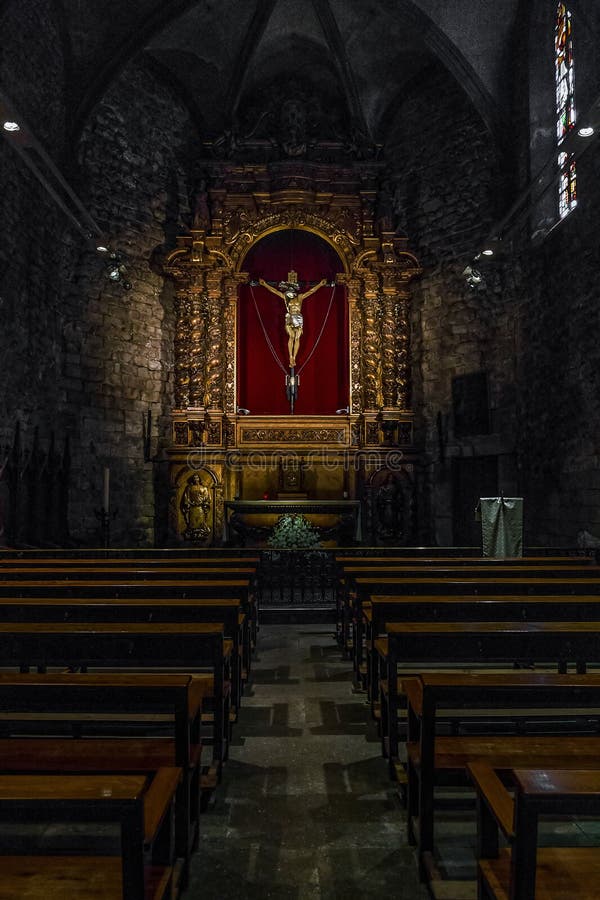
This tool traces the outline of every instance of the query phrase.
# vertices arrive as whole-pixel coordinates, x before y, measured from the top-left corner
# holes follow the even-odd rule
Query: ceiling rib
[[[366,122],[354,76],[337,22],[329,4],[328,0],[312,0],[313,7],[321,25],[327,42],[332,51],[345,92],[348,104],[354,121],[361,133],[371,136]]]
[[[103,65],[80,100],[73,118],[71,138],[76,138],[84,124],[87,117],[115,76],[129,61],[137,53],[142,50],[152,37],[181,15],[197,4],[199,0],[175,0],[167,4],[159,2],[153,12],[137,25],[129,37],[116,46],[115,51],[107,63]]]
[[[232,72],[225,101],[225,108],[227,112],[227,120],[231,122],[236,113],[251,59],[259,44],[266,29],[278,0],[257,0],[256,8]]]

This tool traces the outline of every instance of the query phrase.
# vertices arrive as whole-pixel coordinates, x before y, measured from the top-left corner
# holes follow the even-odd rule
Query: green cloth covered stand
[[[523,498],[488,497],[480,498],[477,509],[477,518],[481,519],[482,531],[483,556],[500,558],[505,557],[521,557],[523,553]]]

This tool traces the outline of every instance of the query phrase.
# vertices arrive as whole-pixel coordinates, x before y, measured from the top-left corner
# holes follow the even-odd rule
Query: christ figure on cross
[[[288,337],[289,365],[294,370],[303,329],[302,301],[328,283],[326,279],[322,279],[319,283],[303,293],[299,293],[300,287],[296,271],[289,271],[288,280],[279,282],[279,290],[273,287],[260,277],[259,284],[277,296],[283,299],[286,308],[285,327]]]

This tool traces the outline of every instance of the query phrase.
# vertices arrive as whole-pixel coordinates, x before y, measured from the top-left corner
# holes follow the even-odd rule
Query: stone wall
[[[53,202],[8,141],[0,139],[0,321],[0,357],[2,361],[2,379],[0,387],[0,471],[5,463],[7,446],[12,444],[19,423],[24,447],[31,448],[35,427],[39,429],[41,451],[47,450],[54,431],[58,448],[62,449],[68,419],[64,383],[61,375],[64,361],[64,330],[70,314],[64,303],[64,287],[73,281],[77,239]],[[34,134],[59,164],[65,157],[64,126],[66,118],[63,45],[54,3],[49,0],[12,1],[3,5],[0,20],[2,43],[0,54],[0,83],[3,93],[14,106],[16,115],[35,125]],[[0,505],[0,543],[4,537],[7,516],[6,485],[4,477]]]
[[[573,544],[580,528],[600,536],[600,299],[597,273],[600,266],[600,253],[598,241],[598,205],[600,201],[600,149],[597,143],[578,162],[578,205],[538,247],[529,247],[523,257],[523,277],[521,283],[521,334],[518,377],[520,387],[519,406],[518,448],[522,467],[521,477],[525,499],[528,529],[537,542],[556,546]]]
[[[186,110],[146,66],[142,56],[125,69],[93,113],[76,147],[63,147],[65,115],[63,65],[59,27],[53,16],[54,4],[40,0],[16,1],[6,6],[1,21],[3,40],[0,74],[3,89],[34,128],[35,135],[65,173],[126,263],[132,290],[126,291],[106,278],[106,264],[55,205],[8,143],[0,141],[2,239],[0,243],[0,350],[3,362],[3,381],[0,393],[0,446],[11,442],[17,420],[21,423],[24,446],[30,441],[37,425],[43,450],[53,431],[59,448],[70,438],[72,462],[69,513],[72,540],[77,543],[97,544],[101,538],[96,512],[101,507],[103,467],[111,468],[111,506],[117,513],[112,523],[113,543],[137,545],[163,541],[167,518],[166,476],[159,462],[144,462],[141,419],[151,410],[153,423],[152,455],[160,454],[168,424],[172,382],[173,311],[170,286],[152,268],[153,253],[172,242],[188,215],[187,159],[197,137]]]
[[[128,66],[97,108],[81,137],[79,156],[83,183],[87,185],[86,203],[95,219],[106,227],[109,244],[125,265],[132,288],[128,292],[105,276],[105,262],[92,252],[81,257],[76,293],[85,298],[69,349],[69,370],[78,380],[67,402],[79,410],[79,445],[81,449],[76,475],[79,487],[72,498],[72,515],[89,539],[97,526],[89,498],[99,498],[104,466],[111,469],[111,501],[115,515],[112,527],[114,542],[134,545],[165,541],[167,518],[167,478],[160,461],[144,461],[142,421],[150,411],[154,425],[151,446],[152,455],[159,457],[168,432],[173,380],[173,302],[171,286],[153,268],[153,259],[159,249],[171,246],[189,214],[187,186],[187,159],[194,132],[187,112],[142,62]]]
[[[445,545],[453,542],[452,458],[512,454],[514,407],[514,325],[511,306],[499,271],[489,269],[485,286],[470,290],[461,274],[491,227],[503,181],[494,142],[465,94],[440,66],[431,66],[418,85],[411,85],[393,123],[385,149],[399,184],[396,196],[398,217],[425,272],[412,289],[412,330],[413,406],[416,413],[416,440],[424,448],[428,490],[421,500],[421,524],[424,538]],[[489,373],[492,435],[459,440],[454,437],[451,388],[452,377],[485,370]],[[510,465],[505,465],[507,482]]]

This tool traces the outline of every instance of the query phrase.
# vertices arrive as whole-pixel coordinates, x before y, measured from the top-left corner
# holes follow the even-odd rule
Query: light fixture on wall
[[[336,415],[348,415],[350,411],[348,406],[343,408],[337,409],[335,412]]]
[[[594,128],[591,126],[583,126],[578,129],[578,135],[583,138],[588,138],[594,135]]]
[[[18,122],[11,120],[5,120],[3,123],[3,127],[4,131],[11,133],[18,132],[22,129],[21,128]]]
[[[110,255],[107,270],[108,278],[112,281],[121,285],[124,290],[130,290],[132,286],[130,282],[125,277],[127,270],[126,266],[122,261],[117,254],[113,252]]]
[[[486,285],[483,276],[479,270],[468,264],[463,271],[462,275],[465,279],[468,286],[472,289],[484,289]]]
[[[243,416],[249,415],[251,411],[247,408],[237,407],[237,413],[240,415],[245,415]]]

